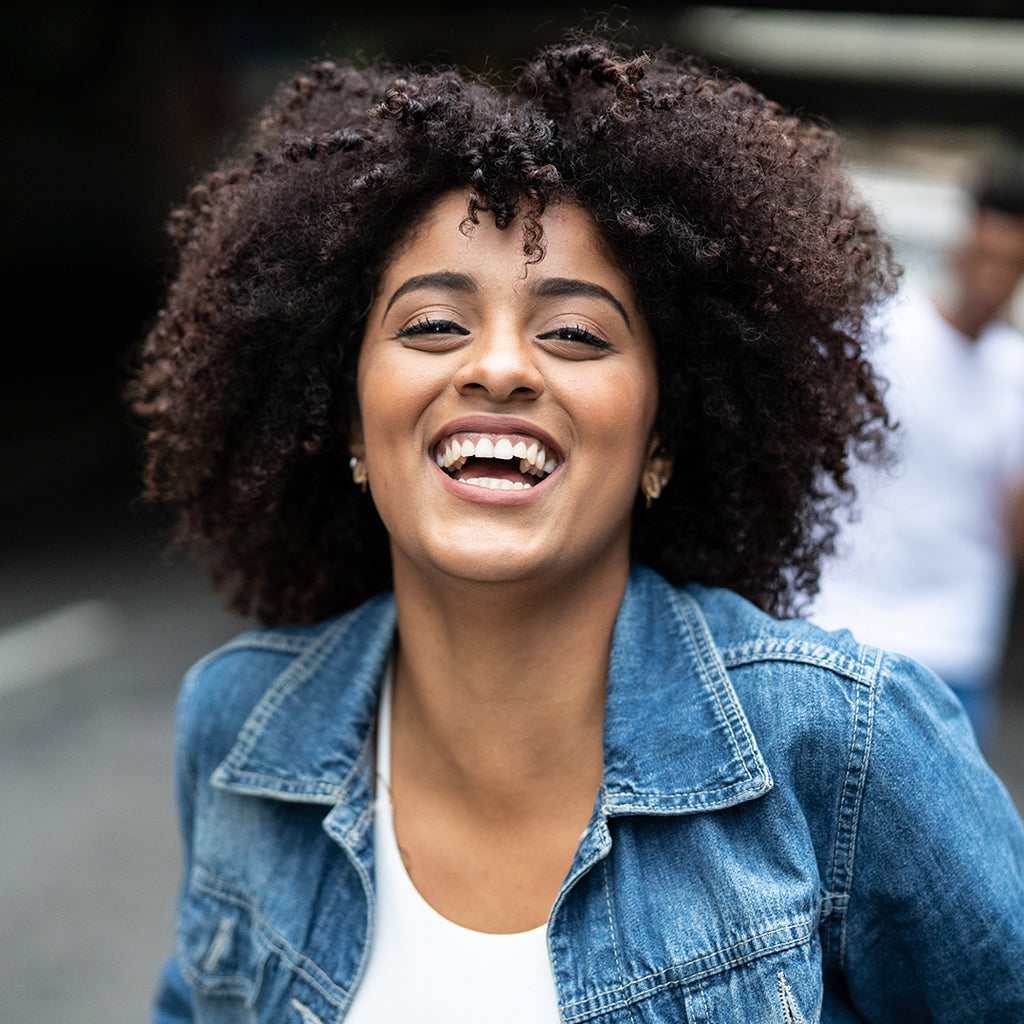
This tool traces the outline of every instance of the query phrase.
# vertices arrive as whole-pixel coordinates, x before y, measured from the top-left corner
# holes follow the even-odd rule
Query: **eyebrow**
[[[631,326],[630,318],[624,307],[615,297],[612,293],[603,287],[594,283],[576,279],[560,278],[544,278],[530,289],[538,297],[583,296],[597,298],[607,301],[619,312],[627,326]]]
[[[630,318],[625,308],[611,292],[597,284],[577,279],[555,277],[541,280],[529,290],[540,298],[574,296],[592,297],[607,301],[620,314],[627,326],[631,326]],[[395,290],[388,302],[383,315],[387,314],[391,307],[401,296],[418,289],[435,288],[465,293],[472,293],[478,290],[478,283],[472,275],[451,271],[439,271],[411,277]]]
[[[413,276],[400,285],[392,295],[384,311],[385,316],[397,299],[411,291],[424,288],[440,288],[446,290],[467,293],[471,293],[477,290],[477,282],[471,275],[450,271],[441,271]]]

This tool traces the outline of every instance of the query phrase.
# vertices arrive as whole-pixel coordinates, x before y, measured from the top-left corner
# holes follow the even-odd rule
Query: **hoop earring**
[[[368,475],[367,467],[365,459],[353,455],[349,460],[349,464],[354,483],[359,486],[364,493],[367,491]]]
[[[659,474],[654,469],[650,469],[644,472],[642,479],[641,490],[645,498],[646,508],[650,509],[655,501],[661,496],[663,488],[667,482],[667,478]]]

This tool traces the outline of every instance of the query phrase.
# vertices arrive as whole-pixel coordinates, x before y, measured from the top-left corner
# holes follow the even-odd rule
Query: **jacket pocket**
[[[694,1005],[702,1008],[693,1014],[694,1021],[702,1024],[726,1020],[755,1020],[773,1024],[816,1024],[820,1019],[823,993],[820,954],[817,942],[812,941],[785,949],[739,961],[700,980],[695,987]]]
[[[179,910],[177,950],[182,973],[192,990],[197,1024],[256,1024],[255,1009],[269,950],[257,939],[251,903],[240,890],[219,882],[199,869],[195,869]]]
[[[192,990],[195,1024],[331,1024],[340,1019],[347,997],[303,952],[295,949],[260,913],[253,898],[243,890],[196,867],[179,910],[177,951],[182,973]]]

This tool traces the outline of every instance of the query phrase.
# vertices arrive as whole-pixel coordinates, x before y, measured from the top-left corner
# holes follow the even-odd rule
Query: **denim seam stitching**
[[[699,983],[696,986],[698,992],[702,1003],[705,1020],[710,1021],[711,1019],[711,1011],[708,1002],[707,993],[704,985]]]
[[[567,1014],[563,1017],[566,1022],[579,1021],[595,1013],[603,1013],[638,1003],[672,987],[689,987],[696,983],[736,966],[749,962],[751,958],[737,958],[703,970],[689,977],[663,981],[646,990],[629,996],[623,995],[614,1002],[574,1014]],[[672,968],[657,974],[637,979],[628,986],[607,990],[594,996],[568,1004],[567,1007],[579,1006],[613,993],[624,993],[626,989],[644,981],[659,977]],[[758,959],[797,945],[804,939],[786,940],[758,951]]]
[[[877,679],[881,654],[876,650],[872,676],[866,681],[857,683],[854,713],[854,727],[840,799],[833,852],[832,893],[846,898],[833,919],[830,935],[838,929],[838,958],[840,963],[845,960],[849,896],[852,885],[853,863],[857,830],[872,736],[875,705],[875,689],[871,682]]]
[[[639,797],[650,795],[656,796],[713,796],[720,793],[730,792],[739,784],[745,784],[761,776],[752,776],[748,771],[747,777],[730,784],[714,788],[675,790],[660,788],[649,793],[640,793],[633,791],[628,795]],[[644,810],[643,804],[619,804],[611,800],[604,805],[608,811],[625,811]],[[666,813],[676,813],[674,808]]]
[[[834,672],[860,682],[870,682],[870,668],[866,668],[862,661],[839,655],[817,645],[795,644],[791,642],[775,642],[756,641],[723,649],[719,653],[723,663],[730,668],[752,663],[768,661],[786,661],[811,665]]]
[[[365,834],[372,823],[375,810],[374,805],[375,801],[371,800],[367,806],[362,810],[348,830],[339,832],[340,835],[344,836],[354,842],[360,840]]]
[[[295,638],[301,652],[284,668],[258,702],[235,739],[234,744],[213,775],[214,785],[218,785],[218,777],[228,790],[237,788],[222,777],[230,771],[239,780],[260,791],[257,795],[275,797],[285,795],[319,798],[332,803],[340,802],[351,783],[363,769],[367,746],[363,747],[343,778],[337,783],[311,779],[287,781],[277,775],[242,769],[243,765],[264,733],[269,721],[283,703],[296,689],[317,675],[352,625],[349,616],[342,616],[317,636]],[[235,639],[237,644],[244,645],[261,636],[257,631]],[[393,621],[390,635],[386,639],[389,646],[393,635]]]
[[[748,781],[752,777],[745,759],[742,755],[732,720],[724,706],[719,691],[706,666],[706,657],[708,653],[703,642],[703,636],[699,639],[695,634],[694,625],[687,614],[685,620],[687,629],[692,643],[697,651],[701,675],[707,687],[711,690],[720,714],[728,726],[730,738],[734,748],[740,759]]]
[[[549,914],[546,936],[546,945],[558,996],[560,1020],[568,1021],[562,1008],[576,1004],[562,1002],[558,984],[559,966],[560,961],[553,944],[554,926],[555,920],[562,907],[568,900],[571,889],[578,883],[579,879],[591,869],[598,859],[604,859],[607,855],[610,844],[604,800],[606,789],[603,781],[599,793],[601,815],[594,823],[593,830],[601,833],[598,838],[603,838],[606,842],[578,865],[574,865],[559,891]]]
[[[263,733],[269,720],[297,687],[318,672],[325,660],[330,645],[326,642],[330,634],[326,632],[318,643],[291,662],[260,700],[243,726],[237,738],[235,748],[225,761],[234,767],[240,757],[244,754],[248,755],[256,741]]]
[[[332,625],[317,635],[293,636],[269,630],[265,632],[247,631],[223,644],[215,653],[219,655],[242,650],[257,650],[300,655],[312,645],[317,643],[324,637],[332,633],[335,627]]]
[[[299,1014],[304,1024],[323,1024],[321,1018],[312,1011],[309,1007],[302,1003],[296,998],[291,998],[290,1004]]]
[[[740,714],[737,724],[733,722],[733,716],[726,710],[719,689],[724,686],[731,688],[728,683],[727,674],[725,680],[713,680],[707,666],[708,659],[713,663],[721,659],[706,634],[706,623],[693,598],[688,595],[676,593],[673,604],[678,616],[682,618],[687,633],[696,652],[700,672],[705,685],[711,692],[721,715],[727,726],[733,747],[745,773],[748,782],[755,778],[749,767],[745,754],[757,749],[746,723]],[[736,725],[741,728],[747,743],[745,753],[736,735]],[[695,607],[701,620],[695,625],[693,620]],[[732,708],[735,713],[737,700],[733,694]],[[684,598],[687,603],[685,609],[680,598]]]
[[[229,790],[245,792],[237,783],[243,783],[251,788],[255,795],[271,798],[306,797],[314,802],[334,805],[339,803],[355,777],[359,775],[371,757],[371,744],[366,741],[345,776],[337,782],[328,782],[305,779],[286,781],[277,776],[255,771],[233,770],[237,782],[233,782],[228,786]],[[353,834],[358,838],[366,828],[362,823],[366,815],[364,811],[347,834]]]
[[[730,952],[756,939],[786,930],[799,929],[798,933],[757,950],[750,956],[733,958],[716,963],[712,966],[700,969],[690,976],[663,982],[635,997],[622,999],[603,1009],[611,1009],[629,1002],[634,1002],[669,987],[682,984],[688,985],[734,966],[745,963],[800,944],[808,939],[812,931],[806,922],[783,924],[752,936],[742,941],[680,964],[675,964],[660,971],[636,978],[627,984],[605,990],[601,993],[565,1004],[567,1009],[590,1003],[602,996],[620,993],[643,982],[660,978],[670,972],[681,970]],[[585,1014],[578,1014],[565,1019],[579,1019]]]
[[[361,882],[367,902],[366,913],[367,931],[356,972],[353,978],[351,990],[345,993],[344,1004],[344,1013],[349,1009],[367,968],[370,952],[375,939],[377,896],[375,885],[366,867],[351,849],[346,849],[348,856]],[[374,813],[374,801],[371,801],[364,815],[372,822]],[[359,830],[360,837],[366,832],[365,826]]]
[[[805,1024],[803,1016],[785,976],[785,972],[781,970],[777,972],[778,991],[780,1003],[784,1018],[785,1024]]]
[[[255,929],[265,942],[268,948],[276,953],[299,975],[313,987],[333,1006],[340,1008],[337,999],[307,967],[322,973],[321,969],[310,959],[296,950],[269,923],[257,909],[245,891],[214,877],[197,865],[190,883],[194,889],[235,906],[249,914]],[[342,1003],[350,995],[342,986],[334,985],[343,995]]]
[[[295,638],[294,647],[289,637],[287,643],[278,644],[279,640],[285,639],[268,631],[264,637],[254,631],[248,631],[228,641],[196,662],[186,674],[181,688],[182,712],[178,720],[184,725],[198,679],[209,666],[228,654],[240,651],[255,649],[289,653],[295,656],[280,675],[291,672],[296,663],[311,645],[334,635],[338,628],[336,623],[317,638]],[[183,767],[194,789],[198,784],[198,777],[192,764],[182,759]],[[237,738],[236,743],[243,738],[249,725],[248,720]],[[254,715],[267,696],[265,692],[253,712]],[[247,749],[251,748],[252,740],[246,737]],[[185,749],[185,744],[179,742],[179,749]],[[265,722],[265,717],[261,722],[261,729]]]
[[[256,743],[263,734],[268,722],[294,690],[316,675],[334,647],[345,620],[341,620],[304,648],[301,654],[293,659],[263,695],[242,727],[231,750],[214,775],[225,769],[233,770],[238,777],[256,785],[263,785],[273,779],[275,792],[297,794],[300,790],[305,794],[320,794],[326,797],[336,798],[343,792],[360,766],[362,758],[357,757],[350,770],[340,783],[313,782],[295,783],[290,787],[282,784],[279,778],[241,769],[239,763],[251,754]]]
[[[608,917],[608,921],[617,973],[620,982],[619,991],[624,990],[626,986],[625,977],[620,960],[610,897],[610,876],[607,857],[602,862],[604,878],[605,904]],[[627,1006],[630,1022],[634,1021],[631,1008]]]
[[[199,677],[205,668],[219,655],[220,651],[213,651],[194,664],[185,675],[179,694],[174,730],[176,749],[184,754],[192,745],[185,741],[191,710],[192,703]],[[178,761],[185,773],[193,791],[198,787],[198,777],[192,759],[181,756]]]

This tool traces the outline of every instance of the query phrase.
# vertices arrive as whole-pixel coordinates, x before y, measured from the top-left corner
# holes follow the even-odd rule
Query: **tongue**
[[[453,478],[460,481],[468,479],[485,477],[513,481],[520,481],[531,484],[537,483],[539,478],[521,472],[518,467],[518,460],[511,461],[471,457],[462,467],[451,474]]]

